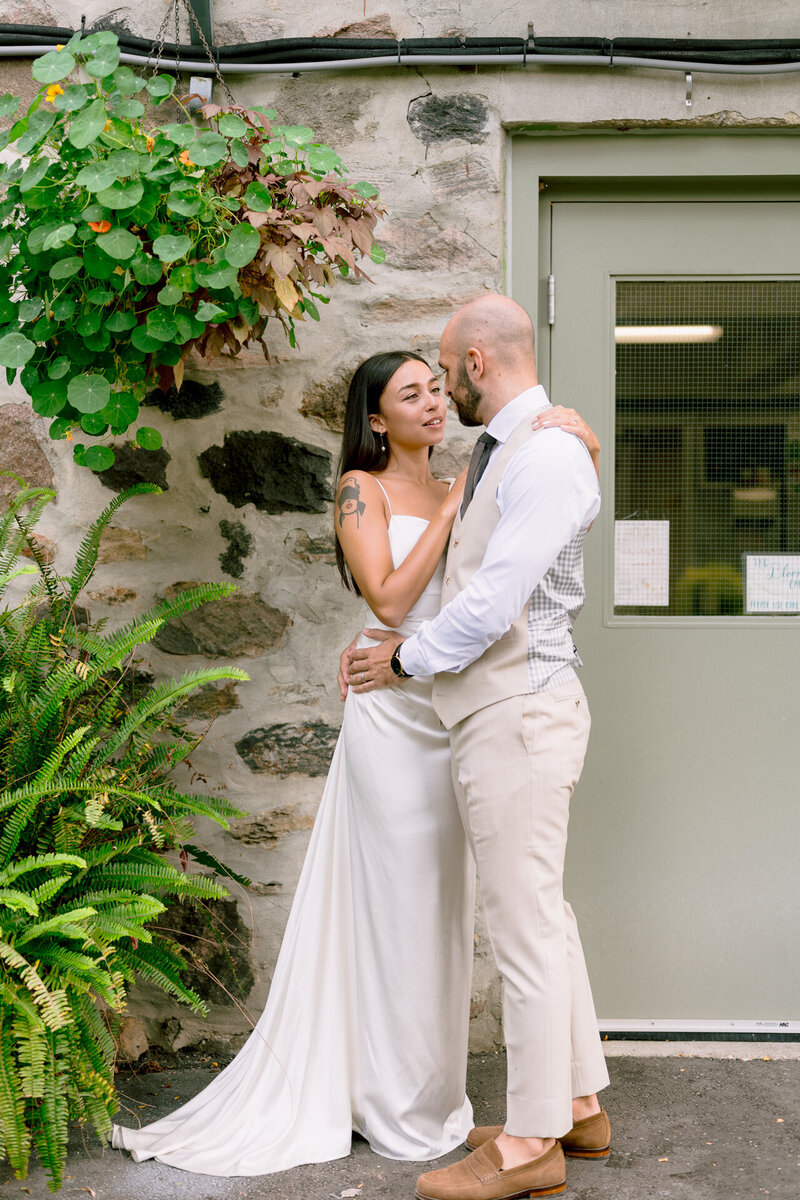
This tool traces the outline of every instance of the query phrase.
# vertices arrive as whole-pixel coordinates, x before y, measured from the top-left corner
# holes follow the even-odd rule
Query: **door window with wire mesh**
[[[800,281],[789,280],[617,281],[616,315],[615,614],[637,616],[749,616],[800,613]]]

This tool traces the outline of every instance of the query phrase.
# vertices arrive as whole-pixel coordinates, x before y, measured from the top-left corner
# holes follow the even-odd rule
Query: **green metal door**
[[[603,444],[603,513],[587,542],[588,601],[575,631],[594,722],[589,755],[573,808],[567,888],[581,926],[601,1023],[605,1029],[800,1031],[800,989],[798,852],[800,841],[800,204],[796,202],[555,202],[548,206],[550,221],[550,322],[539,346],[552,401],[577,407],[597,429]]]

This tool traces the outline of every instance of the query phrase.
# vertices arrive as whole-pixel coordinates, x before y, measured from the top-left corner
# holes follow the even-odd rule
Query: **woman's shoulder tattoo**
[[[359,482],[356,476],[343,477],[337,496],[338,521],[340,529],[343,525],[345,517],[355,516],[357,528],[360,524],[360,516],[365,512],[366,504],[361,499]]]

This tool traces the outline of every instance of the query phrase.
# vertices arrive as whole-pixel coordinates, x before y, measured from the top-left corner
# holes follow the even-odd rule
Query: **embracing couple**
[[[417,1180],[418,1200],[498,1200],[563,1192],[566,1155],[603,1159],[609,1152],[610,1126],[596,1095],[608,1082],[577,925],[561,889],[570,799],[581,771],[590,725],[571,628],[584,600],[582,542],[599,509],[596,437],[575,412],[551,407],[537,379],[532,325],[525,311],[508,298],[489,294],[457,311],[443,332],[440,350],[444,392],[427,363],[411,351],[377,354],[358,367],[349,390],[335,524],[340,572],[369,605],[365,633],[342,656],[343,723],[264,1011],[242,1051],[203,1092],[168,1117],[139,1130],[114,1126],[113,1145],[183,1169],[216,1175],[259,1175],[348,1155],[353,1129],[385,1157],[422,1162],[443,1156],[465,1141],[472,1153]],[[480,879],[488,933],[503,983],[509,1085],[504,1125],[474,1129],[465,1087],[471,972],[474,864]],[[466,470],[451,486],[430,474],[429,454],[443,438],[447,394],[465,425],[486,425]]]

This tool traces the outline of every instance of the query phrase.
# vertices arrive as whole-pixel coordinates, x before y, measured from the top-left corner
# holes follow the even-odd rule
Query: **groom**
[[[565,1155],[599,1158],[608,1154],[610,1127],[595,1093],[609,1083],[575,918],[562,893],[569,799],[581,771],[591,723],[585,698],[574,668],[580,664],[571,629],[584,600],[582,545],[600,504],[595,471],[583,443],[557,428],[533,430],[532,419],[549,405],[537,378],[532,324],[524,309],[506,297],[488,294],[459,310],[445,327],[439,350],[446,388],[464,425],[486,425],[471,458],[461,511],[454,524],[447,559],[441,613],[405,641],[390,632],[368,631],[382,645],[353,652],[347,680],[355,692],[386,686],[406,676],[435,674],[433,706],[450,733],[456,795],[477,863],[489,936],[504,983],[504,1019],[508,1064],[506,1126],[474,1129],[467,1140],[474,1153],[452,1166],[423,1174],[416,1185],[418,1200],[500,1200],[523,1193],[546,1195],[565,1190]]]

